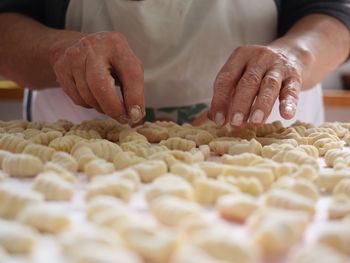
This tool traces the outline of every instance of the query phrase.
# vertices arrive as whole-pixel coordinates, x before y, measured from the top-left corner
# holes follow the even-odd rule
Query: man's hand
[[[255,45],[250,45],[237,48],[230,57],[218,74],[214,84],[214,94],[211,105],[211,109],[208,116],[219,125],[223,125],[229,123],[234,126],[240,126],[249,121],[255,124],[261,124],[267,119],[277,98],[279,98],[280,104],[280,113],[283,118],[290,119],[295,115],[296,108],[298,101],[298,96],[301,89],[302,69],[302,65],[295,56],[279,49]]]
[[[52,45],[50,62],[52,66],[58,82],[62,87],[64,91],[73,101],[76,104],[84,107],[93,108],[114,118],[123,123],[130,119],[134,122],[141,120],[145,112],[143,67],[141,62],[134,54],[130,48],[125,37],[116,32],[98,32],[100,33],[91,34],[72,41],[72,39],[59,41]],[[116,93],[114,74],[117,76],[123,87],[124,102]]]

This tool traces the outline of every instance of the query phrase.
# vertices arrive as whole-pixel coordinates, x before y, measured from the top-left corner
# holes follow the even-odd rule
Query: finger
[[[249,121],[255,124],[259,124],[264,123],[270,114],[272,110],[274,103],[279,95],[283,78],[281,71],[278,69],[270,69],[265,75],[262,80],[258,94],[254,103],[250,111],[250,116]]]
[[[103,112],[108,115],[122,123],[126,123],[127,119],[123,104],[117,94],[113,79],[108,68],[108,65],[100,58],[96,56],[92,48],[88,46],[87,48],[86,67],[86,80],[91,91],[93,95],[96,99],[100,106]]]
[[[208,117],[220,126],[224,125],[228,120],[226,119],[227,111],[230,101],[233,90],[242,74],[244,69],[245,62],[238,52],[237,50],[228,60],[222,68],[218,74],[214,83],[214,92]]]
[[[301,89],[301,85],[302,85],[300,80],[292,78],[286,79],[288,80],[283,81],[282,86],[279,97],[280,103],[279,109],[280,111],[281,116],[285,119],[289,119],[293,118],[296,112],[297,104],[298,104],[299,94]]]
[[[133,122],[138,122],[144,117],[145,113],[144,86],[144,76],[142,63],[140,61],[132,52],[129,48],[125,48],[123,56],[114,56],[110,58],[110,62],[116,72],[118,78],[121,83],[121,88],[123,89],[124,103],[127,111],[130,118]]]
[[[91,106],[86,103],[81,97],[79,93],[77,91],[73,77],[70,73],[67,72],[67,68],[63,62],[58,61],[54,66],[54,71],[56,75],[57,81],[61,86],[63,91],[65,92],[74,103],[74,104],[87,108],[91,108]]]
[[[65,55],[65,56],[69,57],[71,62],[70,66],[71,70],[77,89],[77,91],[84,101],[92,107],[101,112],[102,112],[102,110],[100,106],[90,90],[86,81],[86,56],[85,52],[81,52],[81,50],[77,47],[73,47],[69,49],[68,49]]]
[[[241,126],[248,118],[250,109],[253,102],[257,94],[263,77],[267,69],[265,65],[261,63],[250,62],[247,67],[242,77],[239,81],[237,85],[231,101],[229,111],[227,116],[232,126]]]

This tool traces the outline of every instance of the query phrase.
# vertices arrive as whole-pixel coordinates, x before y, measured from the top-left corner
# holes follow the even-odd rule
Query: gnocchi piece
[[[159,125],[155,124],[157,123],[145,122],[142,127],[138,128],[137,131],[139,133],[146,137],[149,142],[154,143],[159,143],[160,141],[168,139],[169,135],[168,134],[168,129]]]
[[[249,218],[247,224],[252,236],[252,240],[255,245],[258,246],[265,256],[272,257],[280,256],[284,254],[300,241],[303,236],[309,220],[308,216],[304,212],[300,212],[276,209],[259,209]]]
[[[105,247],[113,248],[115,249],[121,246],[122,243],[119,235],[107,229],[92,224],[86,223],[75,226],[71,231],[66,231],[61,233],[58,238],[59,245],[61,246],[62,250],[64,256],[70,258],[74,257],[76,253],[80,248],[85,247],[91,245],[95,245],[99,244]],[[86,260],[82,262],[87,262]],[[92,251],[96,252],[95,250]]]
[[[341,126],[341,124],[337,122],[326,122],[321,125],[320,124],[320,128],[328,128],[332,129],[339,138],[343,138],[348,131],[349,130]]]
[[[278,145],[282,145],[284,147],[289,146],[287,147],[292,147],[294,148],[298,146],[298,142],[296,140],[292,139],[279,139],[267,137],[258,137],[256,138],[255,138],[263,147],[268,146],[274,145],[274,146]],[[262,152],[262,156],[264,157],[268,157],[263,155],[267,153]]]
[[[174,263],[191,263],[195,262],[216,263],[223,263],[228,261],[224,261],[217,259],[216,259],[211,256],[203,249],[191,244],[185,244],[175,251],[175,253],[171,262]]]
[[[77,160],[78,164],[78,171],[84,171],[85,165],[93,160],[99,159],[98,158],[89,147],[85,146],[82,146],[77,148],[72,152],[73,157]]]
[[[52,157],[55,152],[55,150],[49,147],[43,145],[37,144],[28,144],[24,149],[22,153],[32,155],[37,157],[44,163],[51,160]]]
[[[192,200],[194,196],[193,188],[187,181],[175,175],[171,174],[166,174],[162,176],[155,179],[149,186],[145,191],[145,196],[147,201],[150,202],[161,196],[168,195],[175,196],[184,199],[188,200]]]
[[[269,134],[268,137],[271,137],[279,139],[294,139],[299,145],[302,144],[307,144],[308,142],[307,138],[300,135],[293,127],[289,127],[278,133]]]
[[[71,129],[64,135],[77,135],[75,136],[80,137],[86,139],[100,139],[102,138],[99,132],[95,130],[91,129],[87,130],[77,129]]]
[[[131,249],[138,253],[145,261],[150,262],[158,263],[169,262],[171,256],[176,247],[176,243],[177,241],[173,233],[165,229],[161,228],[153,228],[141,226],[133,226],[135,227],[128,228],[123,235],[126,245]],[[153,252],[157,251],[157,253]]]
[[[87,219],[91,221],[96,222],[96,219],[100,213],[108,211],[112,211],[116,212],[120,216],[127,216],[130,212],[130,211],[123,201],[120,200],[120,199],[113,196],[107,195],[101,195],[99,196],[93,197],[88,203],[86,214]]]
[[[62,137],[59,137],[51,141],[48,146],[56,150],[57,151],[61,151],[65,152],[70,153],[72,149],[76,143],[83,140],[83,138],[81,138],[75,135],[66,135]]]
[[[225,182],[209,178],[205,179],[200,179],[195,181],[194,184],[194,188],[195,192],[196,200],[200,203],[211,205],[214,205],[218,199],[220,197],[224,195],[231,194],[235,194],[239,193],[239,192],[238,188]]]
[[[218,180],[231,184],[238,188],[242,192],[251,195],[255,196],[259,196],[263,193],[264,189],[264,188],[259,180],[254,177],[248,177],[240,176],[236,177],[230,176],[222,175],[218,177]]]
[[[201,162],[197,164],[199,168],[203,170],[208,177],[212,178],[216,178],[220,175],[223,174],[224,170],[228,168],[229,166],[230,165],[215,162],[211,162],[210,161],[206,162]]]
[[[131,263],[142,263],[142,261],[135,253],[120,246],[118,247],[110,247],[97,243],[93,244],[84,244],[77,247],[77,249],[72,254],[69,262],[84,263],[82,262],[97,263],[122,263],[126,262]]]
[[[46,200],[56,200],[67,201],[71,199],[74,193],[74,189],[73,185],[65,180],[54,172],[45,172],[37,176],[33,182],[32,189],[38,192],[42,193]]]
[[[228,153],[230,148],[235,146],[240,140],[240,139],[233,137],[223,137],[212,140],[209,144],[210,150],[215,153],[219,155],[227,154]]]
[[[121,170],[123,169],[142,162],[146,160],[145,158],[137,156],[134,152],[130,152],[126,151],[127,152],[120,152],[116,154],[113,163],[114,165],[116,170]]]
[[[143,135],[139,133],[134,129],[128,128],[124,128],[126,129],[121,130],[119,134],[119,140],[120,144],[121,144],[129,142],[138,142],[143,143],[148,142],[146,137]]]
[[[350,199],[350,177],[348,178],[342,179],[342,180],[338,182],[334,188],[333,193],[335,195],[340,195],[342,194],[348,196]]]
[[[229,147],[228,152],[228,154],[233,155],[235,155],[243,153],[252,153],[257,155],[261,155],[262,147],[260,143],[256,140],[255,139],[251,139],[250,141],[243,140]]]
[[[43,171],[43,164],[39,158],[28,154],[12,154],[4,159],[2,165],[3,171],[14,177],[32,177]]]
[[[90,180],[95,177],[97,176],[104,175],[114,172],[114,166],[113,164],[108,162],[103,159],[96,159],[87,163],[84,167],[84,172],[88,180]]]
[[[194,156],[189,152],[185,152],[177,150],[170,150],[172,151],[168,151],[158,152],[154,154],[150,155],[148,159],[153,160],[162,160],[166,163],[169,168],[174,164],[180,162],[191,164],[194,162]]]
[[[269,134],[275,133],[283,130],[284,129],[283,125],[280,121],[276,121],[271,123],[261,125],[261,126],[257,128],[256,133],[257,136],[260,137],[264,137]]]
[[[50,131],[46,132],[41,132],[34,136],[29,138],[29,141],[33,143],[38,144],[45,145],[45,146],[49,145],[50,142],[55,139],[63,136],[63,134],[61,132],[57,131]]]
[[[350,253],[350,249],[349,245],[350,239],[350,231],[347,223],[328,222],[322,229],[318,236],[317,241],[318,243],[329,247],[330,248],[334,249],[340,253],[347,255]]]
[[[350,215],[350,200],[347,196],[343,195],[337,195],[332,197],[329,204],[327,208],[328,213],[328,217],[333,220],[337,220],[345,217],[349,215]]]
[[[115,176],[111,175],[106,175],[104,176],[99,176],[93,179],[91,183],[89,183],[87,187],[86,198],[90,199],[96,196],[104,195],[108,195],[113,196],[119,198],[127,203],[129,201],[134,191],[135,187],[134,183],[130,180],[119,178]]]
[[[134,152],[137,156],[145,158],[153,153],[154,153],[152,149],[151,144],[147,142],[133,141],[129,141],[131,142],[127,142],[120,145],[124,152],[125,151]]]
[[[346,166],[350,166],[350,157],[350,153],[342,150],[343,149],[331,149],[330,151],[329,149],[325,155],[324,159],[328,167],[334,167],[338,165],[336,164],[342,164],[343,162]],[[349,165],[347,165],[348,163]]]
[[[256,262],[257,257],[258,253],[254,246],[250,246],[248,243],[241,239],[239,240],[230,234],[231,231],[225,227],[210,227],[200,231],[199,231],[193,235],[191,242],[198,247],[204,250],[208,254],[215,259],[220,260],[220,262],[234,262],[241,263]]]
[[[123,170],[118,172],[114,172],[114,173],[110,175],[112,175],[119,178],[131,181],[133,183],[134,187],[134,191],[135,191],[139,188],[141,180],[138,174],[135,170],[131,169],[125,169]]]
[[[63,231],[67,229],[70,225],[70,219],[63,210],[55,206],[46,204],[37,204],[31,205],[25,207],[19,214],[17,218],[18,221],[24,224],[34,228],[42,232],[54,233],[58,233]]]
[[[77,172],[78,170],[78,163],[74,157],[68,153],[60,151],[59,152],[55,152],[52,156],[51,161],[52,162],[60,166],[73,173]]]
[[[303,211],[309,214],[309,215],[313,215],[315,212],[315,205],[313,201],[309,199],[291,191],[287,190],[273,189],[264,196],[264,202],[267,206],[277,208],[291,210]]]
[[[346,145],[350,146],[350,131],[349,131],[344,135],[343,139],[346,144]]]
[[[52,172],[56,174],[66,181],[71,183],[75,183],[77,180],[77,179],[73,173],[67,170],[61,166],[57,164],[50,161],[50,162],[45,163],[44,167],[43,172]]]
[[[176,150],[189,151],[194,148],[196,147],[196,143],[190,140],[185,139],[178,137],[172,137],[165,140],[162,140],[159,144],[165,146],[171,150]]]
[[[315,181],[318,177],[319,175],[317,171],[313,166],[309,165],[303,165],[299,166],[298,170],[293,173],[292,176],[296,178],[303,178],[311,181]]]
[[[288,263],[315,263],[313,262],[322,263],[327,263],[332,262],[341,263],[345,263],[347,262],[347,258],[341,254],[334,250],[323,245],[317,244],[314,245],[300,248],[289,256],[287,260]]]
[[[299,149],[303,151],[308,155],[314,158],[318,158],[319,156],[319,152],[317,148],[315,146],[311,145],[306,145],[302,144],[304,145],[299,145],[297,149]]]
[[[178,132],[173,135],[170,134],[170,130],[169,128],[169,133],[170,137],[180,137],[186,139],[191,140],[195,142],[197,146],[209,144],[214,138],[212,134],[207,131],[191,127],[189,128],[183,128],[178,130]]]
[[[257,200],[253,197],[249,195],[239,194],[229,195],[223,196],[218,199],[217,206],[219,213],[224,219],[229,220],[236,221],[242,223],[246,221],[253,212],[257,210],[259,206]]]
[[[308,143],[313,145],[314,146],[319,150],[319,154],[320,156],[324,156],[328,150],[333,149],[341,149],[343,145],[343,143],[337,136],[326,133],[317,132],[310,134],[308,137]]]
[[[202,151],[203,157],[204,155],[204,160],[208,159],[210,157],[211,153],[210,147],[207,145],[200,145],[198,148],[201,153]]]
[[[269,158],[269,159],[273,158],[276,154],[282,151],[285,152],[290,150],[294,150],[296,146],[294,146],[290,144],[280,144],[272,143],[272,144],[265,146],[262,149],[262,156],[265,158]]]
[[[12,219],[16,217],[25,207],[31,204],[37,204],[43,201],[43,198],[41,194],[31,191],[24,191],[21,189],[15,188],[15,185],[7,183],[2,183],[0,186],[0,217],[5,218]]]
[[[21,153],[27,145],[31,144],[31,142],[20,137],[10,134],[4,134],[0,139],[0,149],[14,153]]]
[[[319,175],[315,181],[315,183],[320,191],[326,193],[331,193],[335,187],[342,179],[349,178],[349,176],[348,171],[343,169],[344,170],[331,170],[321,171]]]
[[[252,153],[241,153],[243,154],[233,155],[235,156],[225,154],[221,157],[222,163],[226,164],[243,166],[256,165],[254,164],[263,163],[264,161],[264,159],[260,156],[256,154]]]
[[[113,162],[115,155],[122,151],[121,147],[115,143],[102,139],[99,139],[95,141],[89,143],[88,146],[93,152],[96,155],[100,158],[107,160],[105,161]]]
[[[289,162],[294,163],[298,165],[310,165],[314,167],[315,169],[319,170],[319,166],[316,158],[311,157],[304,152],[300,150],[294,149],[296,150],[282,151],[273,156],[272,159],[273,160],[277,162],[283,163],[284,162]]]
[[[281,177],[278,181],[275,182],[274,187],[277,188],[282,189],[286,189],[298,194],[311,200],[314,202],[318,201],[319,195],[318,190],[316,186],[310,181],[306,179],[302,178]]]
[[[274,181],[274,176],[273,172],[269,169],[261,167],[248,166],[246,167],[230,165],[223,170],[222,175],[228,176],[232,176],[236,177],[240,176],[249,177],[253,177],[259,180],[261,184],[262,184],[265,189],[269,188]]]
[[[192,202],[186,201],[183,199],[173,196],[162,196],[152,201],[151,206],[151,211],[154,217],[161,223],[167,226],[173,227],[178,225],[189,217],[200,217],[200,214],[202,211],[201,207],[197,204]]]
[[[161,160],[148,160],[143,162],[142,162],[131,167],[139,174],[139,175],[142,182],[146,183],[150,183],[151,182],[155,179],[163,175],[167,172],[167,166],[165,162]]]
[[[200,179],[206,178],[206,175],[204,171],[198,167],[189,165],[184,163],[176,163],[170,167],[170,173],[175,174],[183,178],[187,181],[191,183],[193,183],[195,180]]]
[[[0,247],[2,247],[8,252],[12,254],[29,254],[33,248],[38,239],[37,233],[30,228],[24,225],[14,222],[4,220],[0,219]]]
[[[0,169],[2,169],[2,164],[5,158],[11,155],[12,155],[12,153],[7,151],[1,150],[0,151]]]

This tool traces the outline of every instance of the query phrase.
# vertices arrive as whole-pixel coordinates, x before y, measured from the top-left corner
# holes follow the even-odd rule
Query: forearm
[[[282,49],[295,55],[297,60],[301,61],[303,70],[302,73],[302,90],[309,89],[322,80],[329,72],[333,70],[339,65],[346,60],[349,55],[350,47],[350,35],[346,26],[336,19],[326,15],[316,14],[307,16],[298,21],[286,34],[286,35],[272,42],[269,46]]]
[[[52,45],[61,40],[70,41],[68,40],[77,41],[75,40],[85,35],[83,33],[62,30],[58,30],[47,27],[26,16],[20,14],[10,13],[0,14],[0,73],[24,86],[37,89],[55,86],[57,86],[56,79],[50,60],[52,60]]]

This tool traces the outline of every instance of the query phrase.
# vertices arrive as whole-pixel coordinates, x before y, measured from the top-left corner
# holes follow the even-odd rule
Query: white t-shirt
[[[91,33],[101,31],[117,31],[126,36],[130,46],[143,63],[145,72],[145,98],[147,107],[175,107],[191,105],[198,103],[210,103],[213,92],[213,83],[218,72],[236,47],[247,44],[267,44],[276,38],[277,10],[273,0],[222,0],[218,1],[208,0],[146,0],[142,1],[120,0],[71,0],[66,15],[66,29]],[[44,90],[36,91],[33,98],[33,120],[55,121],[59,118],[64,118],[76,122],[93,118],[102,118],[103,115],[92,109],[86,109],[74,104],[60,88],[53,88]],[[283,122],[287,125],[298,119],[316,124],[323,122],[322,87],[318,86],[301,94],[296,117],[292,120]],[[277,101],[268,121],[280,119]]]

